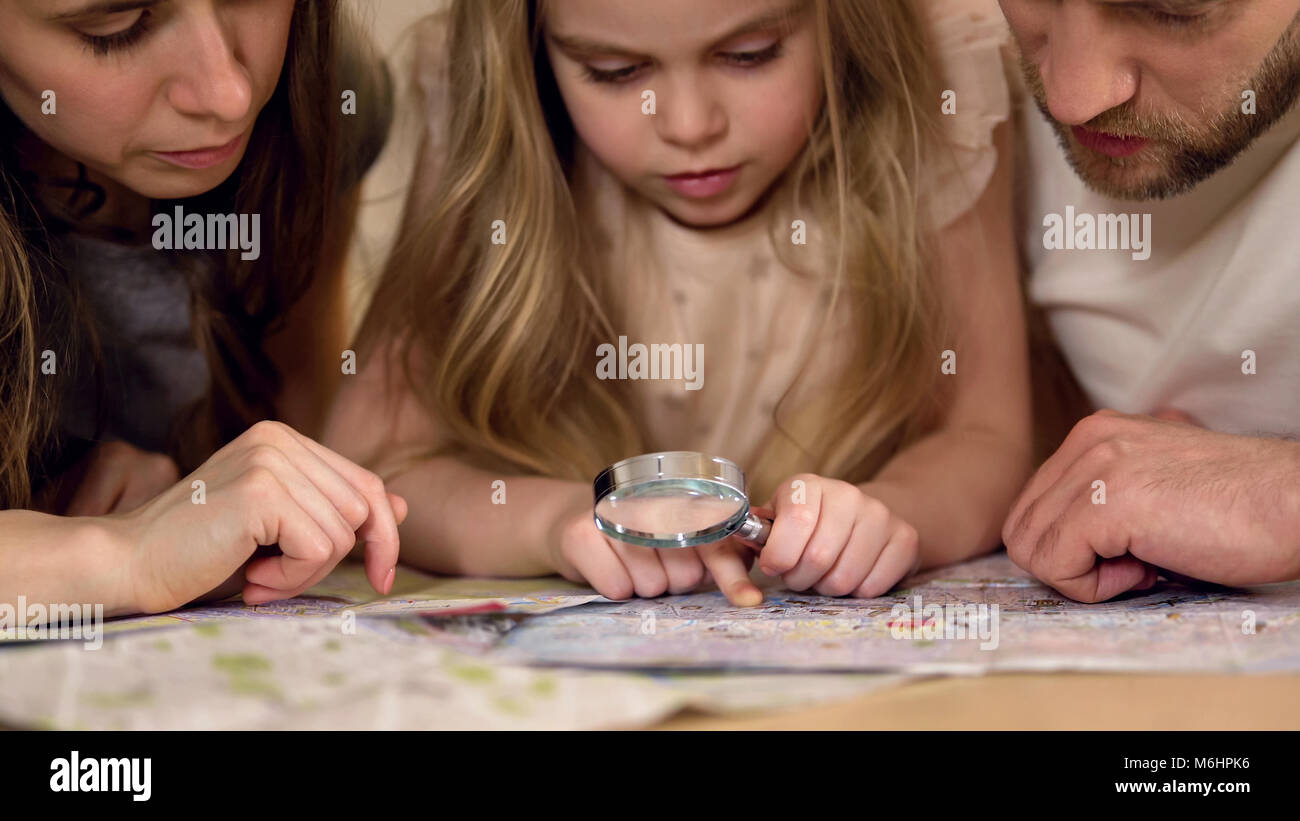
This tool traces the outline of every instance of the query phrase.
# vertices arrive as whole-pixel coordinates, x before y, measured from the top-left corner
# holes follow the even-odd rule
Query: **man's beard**
[[[1248,83],[1240,86],[1239,93],[1248,89],[1255,91],[1255,113],[1243,113],[1243,99],[1233,99],[1225,110],[1208,116],[1208,125],[1197,128],[1181,117],[1136,112],[1132,100],[1102,113],[1083,125],[1085,129],[1121,137],[1139,137],[1152,141],[1131,157],[1111,158],[1076,143],[1070,128],[1055,120],[1047,108],[1045,87],[1036,66],[1020,53],[1021,68],[1037,106],[1053,128],[1071,166],[1089,188],[1109,197],[1134,200],[1161,199],[1186,192],[1230,163],[1292,108],[1300,94],[1300,19],[1299,15]]]

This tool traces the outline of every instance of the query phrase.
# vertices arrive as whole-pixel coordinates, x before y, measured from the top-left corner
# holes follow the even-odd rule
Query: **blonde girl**
[[[466,0],[425,25],[421,74],[431,121],[402,231],[361,333],[362,370],[339,395],[324,441],[384,476],[396,491],[419,501],[401,530],[406,561],[438,572],[483,575],[564,574],[614,598],[685,592],[711,579],[738,605],[762,600],[747,571],[753,551],[729,541],[694,549],[657,552],[608,541],[593,526],[590,479],[606,464],[648,450],[697,450],[730,458],[747,470],[753,496],[775,520],[757,566],[795,591],[876,597],[919,568],[957,561],[996,547],[1001,520],[1030,468],[1030,422],[1024,334],[1010,224],[1009,179],[1000,18],[992,3],[858,0]],[[620,344],[681,344],[703,352],[701,379],[610,379],[598,362]]]

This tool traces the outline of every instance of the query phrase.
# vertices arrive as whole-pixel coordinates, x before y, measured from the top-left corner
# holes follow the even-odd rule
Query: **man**
[[[1082,419],[1028,484],[1004,524],[1003,537],[1013,560],[1070,598],[1095,602],[1153,585],[1158,571],[1231,585],[1300,579],[1300,299],[1300,0],[999,0],[1019,48],[1027,88],[1040,111],[1025,111],[1024,237],[1031,299],[1044,311],[1066,358],[1095,408],[1110,408]]]

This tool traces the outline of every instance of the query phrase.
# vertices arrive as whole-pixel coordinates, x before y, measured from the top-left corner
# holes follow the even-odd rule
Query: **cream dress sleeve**
[[[1007,25],[995,0],[926,0],[925,5],[942,77],[941,122],[945,144],[940,146],[933,163],[927,164],[921,191],[935,228],[944,228],[974,205],[991,178],[999,157],[992,138],[995,127],[1011,117],[1011,98],[1004,61],[1004,49],[1011,39]]]
[[[434,193],[447,152],[451,116],[450,103],[450,81],[448,59],[448,15],[445,10],[440,10],[419,21],[412,29],[413,46],[412,81],[414,98],[421,116],[421,135],[412,176],[411,202],[428,205]]]

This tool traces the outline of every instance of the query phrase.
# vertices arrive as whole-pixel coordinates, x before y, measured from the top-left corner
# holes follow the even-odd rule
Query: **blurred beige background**
[[[423,115],[408,100],[411,60],[410,26],[421,18],[445,6],[445,0],[347,0],[386,59],[395,84],[394,121],[387,145],[363,183],[361,212],[348,263],[348,287],[351,328],[355,330],[395,234],[409,182]]]

